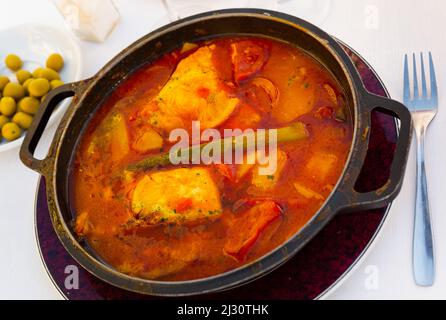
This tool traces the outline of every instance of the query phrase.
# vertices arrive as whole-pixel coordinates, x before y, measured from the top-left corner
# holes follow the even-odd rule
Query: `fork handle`
[[[432,230],[428,196],[427,183],[425,167],[425,154],[424,150],[425,140],[425,126],[416,131],[417,141],[417,175],[416,188],[415,211],[414,225],[413,244],[413,269],[415,281],[419,286],[432,286],[435,276],[435,267],[433,241],[433,234]]]

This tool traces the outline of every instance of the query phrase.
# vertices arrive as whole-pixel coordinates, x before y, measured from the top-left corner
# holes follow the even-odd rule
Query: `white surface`
[[[61,79],[66,83],[80,80],[82,65],[82,58],[78,44],[75,38],[67,31],[63,29],[59,29],[42,24],[31,23],[33,24],[24,24],[0,30],[0,43],[7,43],[9,46],[0,46],[0,74],[8,76],[12,82],[17,82],[15,73],[8,69],[3,61],[8,54],[12,53],[16,54],[22,58],[23,64],[22,68],[31,72],[40,67],[45,67],[46,60],[48,56],[54,53],[60,53],[64,58],[64,67],[60,73]],[[0,143],[0,153],[7,150],[20,146],[24,138],[25,132],[23,132],[22,137],[16,140],[9,142],[4,139]],[[68,103],[62,103],[53,113],[48,125],[52,125],[56,120],[60,120]]]
[[[446,88],[446,41],[443,29],[446,16],[446,1],[434,0],[417,1],[389,0],[333,0],[330,12],[321,27],[352,46],[369,61],[381,77],[394,98],[402,99],[402,61],[404,53],[423,50],[431,50],[435,59],[441,106],[437,116],[428,133],[427,156],[431,206],[434,221],[437,261],[437,278],[434,286],[429,288],[418,287],[413,283],[411,265],[411,246],[415,170],[414,153],[412,149],[405,181],[400,195],[392,206],[389,219],[380,237],[368,255],[344,283],[329,296],[333,299],[363,298],[376,299],[401,298],[446,298],[446,234],[441,232],[446,226],[446,216],[443,212],[444,198],[441,184],[446,176],[446,152],[443,146],[446,129],[446,105],[446,97],[442,94]],[[34,234],[34,195],[38,176],[23,166],[19,161],[17,149],[0,153],[0,298],[27,298],[57,299],[61,297],[48,277],[40,260]],[[104,64],[121,50],[165,19],[166,14],[160,0],[135,0],[131,1],[117,0],[116,4],[121,15],[120,23],[107,41],[102,44],[80,43],[84,60],[83,77],[90,77]],[[0,5],[8,5],[8,11],[0,10],[0,29],[20,23],[39,22],[50,23],[59,28],[64,28],[63,21],[49,0],[0,0]],[[299,16],[299,12],[287,1],[286,12]],[[43,144],[50,144],[49,130]]]
[[[119,20],[119,14],[116,9],[112,0],[53,0],[53,2],[64,17],[67,24],[76,36],[84,40],[96,42],[103,42],[114,28]]]

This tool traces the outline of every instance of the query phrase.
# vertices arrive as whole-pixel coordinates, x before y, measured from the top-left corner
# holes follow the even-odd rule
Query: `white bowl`
[[[48,56],[53,53],[59,53],[64,57],[65,64],[60,74],[62,80],[66,83],[80,80],[82,68],[82,61],[81,52],[76,39],[67,31],[54,28],[49,26],[37,24],[27,24],[13,27],[8,29],[4,29],[0,31],[0,75],[10,76],[10,80],[16,82],[15,75],[4,65],[4,60],[7,55],[12,53],[20,56],[24,63],[23,69],[32,71],[38,67],[44,67]],[[0,152],[12,149],[21,145],[26,131],[22,135],[19,139],[9,142],[4,139],[0,142]],[[59,105],[53,113],[50,119],[47,127],[51,126],[56,120],[60,119],[69,102],[65,101]]]

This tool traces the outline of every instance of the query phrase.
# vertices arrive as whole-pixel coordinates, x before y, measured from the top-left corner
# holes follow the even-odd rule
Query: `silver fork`
[[[430,87],[432,88],[429,96],[426,83],[426,78],[422,53],[420,53],[421,73],[421,92],[419,92],[418,86],[416,61],[415,54],[413,54],[413,95],[411,99],[409,79],[408,60],[407,54],[405,55],[404,66],[404,104],[408,107],[411,112],[417,139],[417,173],[416,190],[414,228],[413,241],[413,271],[416,284],[422,286],[429,286],[433,284],[435,276],[435,265],[433,242],[433,235],[428,197],[427,182],[425,168],[425,153],[424,149],[425,141],[425,134],[428,126],[437,113],[438,99],[436,80],[433,62],[431,53],[429,51]]]

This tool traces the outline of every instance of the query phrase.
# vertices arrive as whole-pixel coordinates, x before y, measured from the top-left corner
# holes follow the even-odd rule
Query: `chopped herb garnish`
[[[290,86],[291,86],[292,82],[293,83],[297,76],[295,75],[291,76],[288,80],[288,81],[287,85]]]

